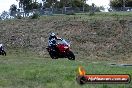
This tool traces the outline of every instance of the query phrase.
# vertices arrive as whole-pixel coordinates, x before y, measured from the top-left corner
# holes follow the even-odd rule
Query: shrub
[[[89,13],[89,16],[94,16],[95,15],[95,11],[94,13],[93,11]]]
[[[31,17],[31,19],[38,19],[40,15],[38,13],[34,13]]]
[[[22,19],[22,16],[21,15],[17,15],[16,18],[18,19]]]

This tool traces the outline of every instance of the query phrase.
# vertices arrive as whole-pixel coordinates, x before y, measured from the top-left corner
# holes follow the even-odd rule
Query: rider
[[[54,34],[56,33],[51,33],[49,37],[48,46],[54,48],[56,48],[56,40],[60,40],[62,39],[58,37]]]
[[[0,43],[0,51],[4,51],[3,45],[4,44]]]

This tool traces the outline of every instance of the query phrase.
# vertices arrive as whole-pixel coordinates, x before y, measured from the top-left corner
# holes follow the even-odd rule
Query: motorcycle
[[[1,50],[0,53],[0,55],[6,56],[6,52],[3,50]]]
[[[55,47],[48,46],[47,48],[46,48],[49,53],[50,57],[53,59],[64,58],[68,58],[70,60],[75,60],[75,56],[73,52],[71,51],[70,47],[70,43],[69,43],[64,39],[60,39],[62,40],[56,40],[56,44]]]

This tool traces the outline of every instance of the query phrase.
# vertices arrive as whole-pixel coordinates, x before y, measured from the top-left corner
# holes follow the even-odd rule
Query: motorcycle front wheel
[[[6,52],[5,51],[1,51],[0,54],[1,55],[6,56]]]
[[[75,56],[72,51],[68,51],[67,56],[69,60],[75,60]]]

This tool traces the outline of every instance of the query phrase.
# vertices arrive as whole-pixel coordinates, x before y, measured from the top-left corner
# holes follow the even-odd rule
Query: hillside
[[[89,16],[88,14],[66,15],[65,15],[43,16],[38,19],[31,19],[27,18],[19,19],[14,19],[10,20],[0,21],[0,37],[1,41],[5,44],[7,52],[11,54],[16,54],[24,51],[24,53],[29,52],[27,51],[33,52],[37,52],[40,56],[44,56],[47,57],[47,53],[45,47],[46,49],[49,34],[50,32],[54,32],[58,34],[58,36],[62,37],[71,41],[72,41],[72,46],[71,44],[72,49],[76,55],[79,59],[83,57],[87,58],[87,56],[92,56],[97,57],[96,60],[99,57],[106,58],[107,56],[107,59],[111,57],[116,58],[114,57],[119,58],[123,60],[127,58],[128,59],[132,58],[131,53],[132,55],[132,13],[97,13],[97,14],[93,16]]]

